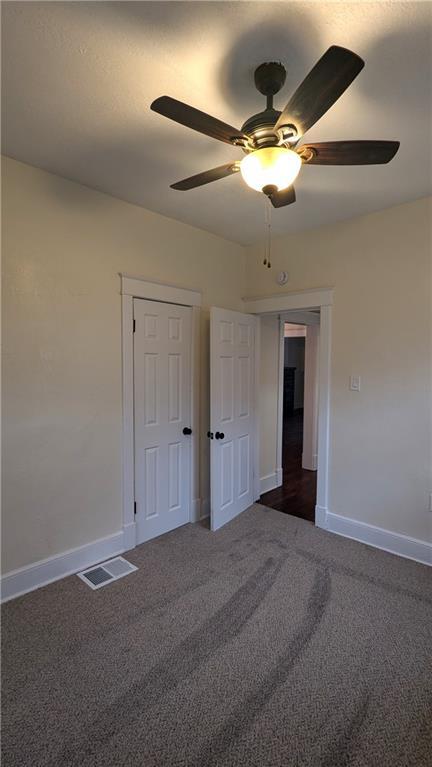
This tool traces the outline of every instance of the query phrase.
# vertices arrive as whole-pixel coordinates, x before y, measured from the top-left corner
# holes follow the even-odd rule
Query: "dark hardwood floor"
[[[316,484],[316,471],[302,470],[303,411],[297,411],[291,416],[286,417],[284,421],[282,455],[283,475],[283,485],[262,495],[259,502],[273,509],[302,518],[311,522],[315,522]]]

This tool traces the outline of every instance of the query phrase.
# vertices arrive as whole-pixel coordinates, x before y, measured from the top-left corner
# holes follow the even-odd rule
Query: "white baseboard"
[[[202,500],[201,507],[200,516],[198,521],[201,520],[208,518],[210,515],[210,499],[207,498]]]
[[[210,516],[210,499],[195,499],[193,502],[191,522],[195,523],[200,521]]]
[[[4,574],[1,579],[1,597],[3,603],[7,601],[96,564],[111,557],[119,555],[135,546],[135,523],[131,523],[121,530],[114,534],[79,547]]]
[[[320,528],[327,529],[327,516],[328,512],[327,508],[317,505],[315,507],[315,525]]]
[[[198,498],[192,501],[191,519],[189,520],[193,523],[197,522],[200,520],[201,516],[201,500],[202,499]]]
[[[129,550],[133,548],[137,545],[136,542],[136,524],[137,523],[133,522],[123,526],[123,543],[125,551]]]
[[[329,531],[345,537],[353,539],[385,551],[432,566],[432,543],[416,539],[365,523],[338,515],[328,511],[325,515],[325,524],[318,524],[318,506],[316,523],[319,527],[323,527]],[[320,511],[320,519],[323,512]]]
[[[260,493],[261,495],[282,485],[282,478],[283,472],[282,468],[278,468],[275,472],[260,478]]]
[[[135,523],[131,523],[115,534],[7,573],[1,577],[1,591],[2,603],[72,574],[131,549],[135,546]],[[325,507],[316,506],[316,525],[331,532],[419,562],[432,566],[432,544],[329,512]],[[196,521],[207,518],[210,512],[210,499],[196,500],[194,507]],[[278,486],[278,472],[261,479],[262,493]],[[282,479],[280,470],[279,485]]]
[[[304,454],[302,454],[302,467],[303,469],[313,471],[317,471],[318,461],[318,456],[317,454],[313,454],[311,458],[311,462],[309,466],[308,464],[309,462],[305,460]]]

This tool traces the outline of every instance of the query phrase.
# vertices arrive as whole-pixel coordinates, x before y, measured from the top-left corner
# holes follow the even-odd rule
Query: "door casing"
[[[134,458],[134,380],[133,357],[133,299],[138,298],[192,307],[192,346],[191,355],[192,365],[191,388],[191,490],[190,521],[194,522],[200,520],[202,502],[200,497],[199,470],[199,438],[200,430],[199,417],[200,349],[200,309],[202,300],[200,291],[187,289],[148,281],[126,274],[121,274],[122,318],[122,395],[123,416],[122,475],[122,494],[124,549],[128,550],[136,546],[136,529],[134,508],[135,498]]]
[[[317,480],[317,495],[315,511],[315,525],[326,529],[326,524],[328,509],[329,488],[330,428],[330,409],[332,310],[334,289],[330,287],[314,289],[307,291],[284,293],[263,298],[243,298],[243,310],[250,314],[279,316],[295,310],[306,312],[315,309],[320,309],[320,336],[318,370],[319,379],[318,424],[318,457]],[[259,433],[257,428],[256,432],[255,459],[255,476],[259,476]],[[256,357],[259,366],[259,350]]]

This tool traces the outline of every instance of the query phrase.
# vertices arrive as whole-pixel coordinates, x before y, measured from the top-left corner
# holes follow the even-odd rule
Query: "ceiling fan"
[[[292,184],[303,164],[318,165],[359,165],[388,163],[400,148],[398,141],[339,141],[297,145],[304,134],[321,118],[343,93],[363,68],[364,62],[358,55],[342,47],[332,45],[318,61],[297,89],[281,113],[273,108],[273,97],[284,85],[287,72],[281,63],[273,62],[261,64],[255,71],[255,84],[259,92],[266,96],[267,102],[265,110],[248,118],[240,130],[169,96],[160,96],[151,105],[152,110],[183,125],[216,139],[241,148],[246,155],[241,161],[231,162],[185,179],[172,185],[173,189],[184,191],[227,177],[239,171],[249,186],[266,194],[276,208],[295,202],[295,192]]]

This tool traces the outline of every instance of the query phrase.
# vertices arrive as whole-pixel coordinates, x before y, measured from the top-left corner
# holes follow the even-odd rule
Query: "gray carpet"
[[[140,568],[136,573],[94,592],[74,576],[8,603],[3,607],[3,767],[66,767],[79,766],[176,767],[400,767],[432,765],[432,604],[431,569],[318,530],[303,521],[256,505],[214,535],[202,525],[189,525],[133,550],[126,556]]]

